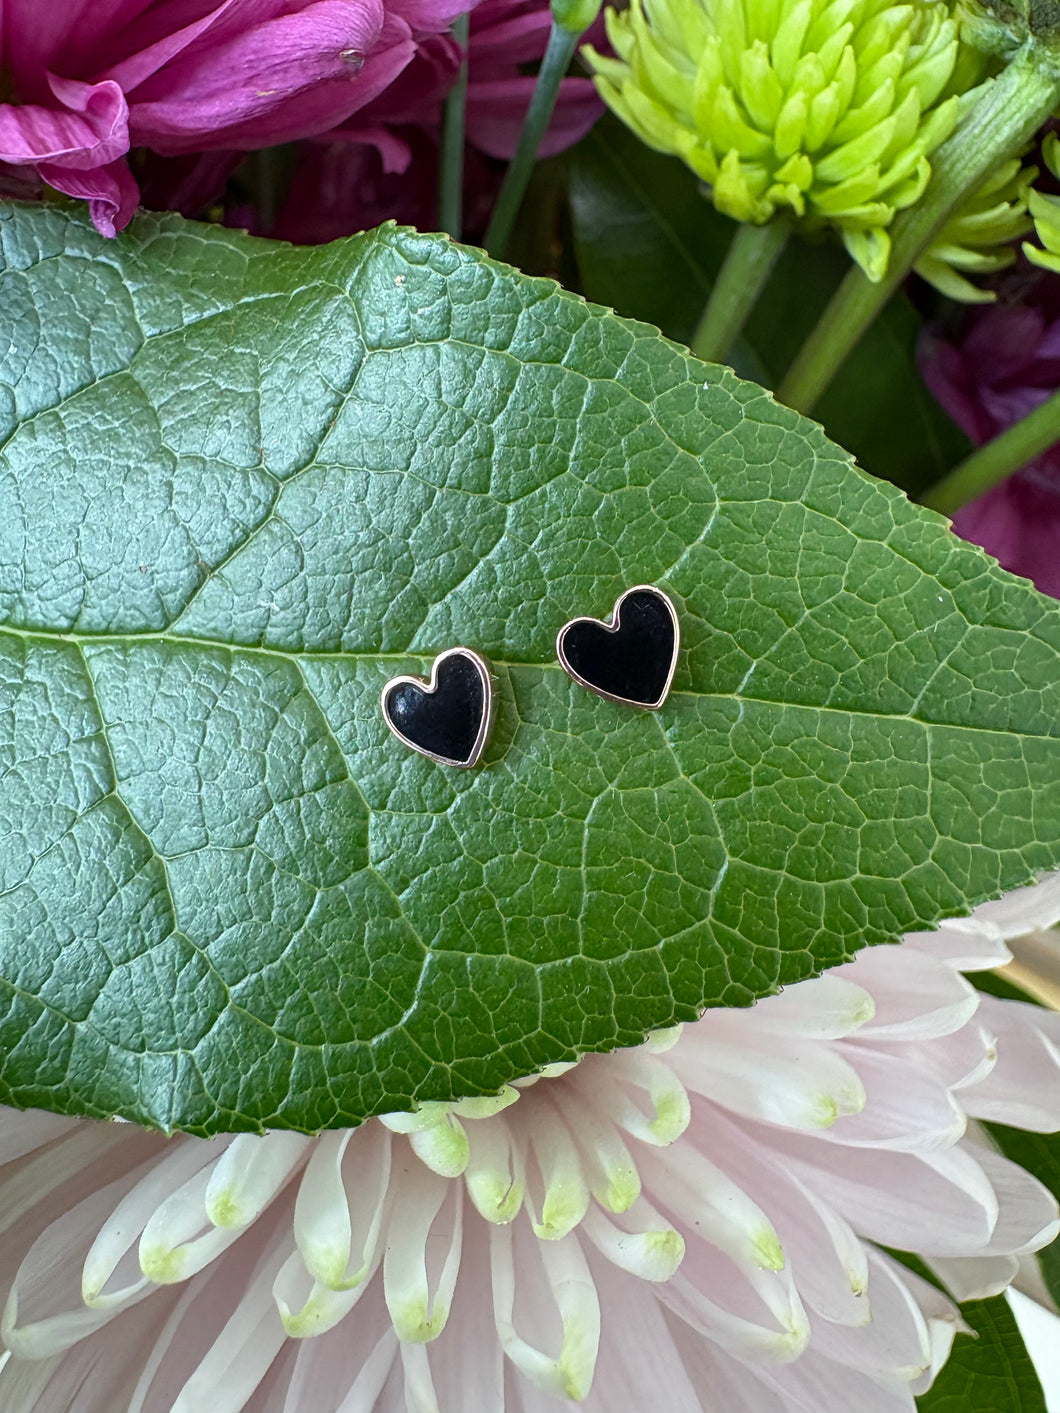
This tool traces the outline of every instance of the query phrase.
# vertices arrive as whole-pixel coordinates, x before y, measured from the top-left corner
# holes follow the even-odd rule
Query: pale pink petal
[[[999,1207],[999,1215],[990,1239],[983,1249],[983,1254],[1022,1254],[1039,1249],[1054,1239],[1060,1230],[1060,1217],[1057,1200],[1041,1182],[1016,1164],[987,1146],[984,1139],[984,1146],[977,1150],[977,1159],[997,1195]]]
[[[89,1127],[92,1132],[93,1126],[84,1126],[80,1120],[39,1110],[18,1110],[0,1107],[0,1166],[10,1163],[26,1154],[82,1127]]]
[[[934,1334],[913,1292],[913,1286],[917,1279],[877,1252],[869,1251],[868,1298],[874,1318],[858,1329],[838,1326],[830,1328],[821,1343],[829,1356],[878,1379],[909,1384],[934,1368],[936,1350]],[[959,1318],[956,1307],[946,1300],[942,1307],[948,1316],[951,1336]]]
[[[1011,954],[999,930],[995,925],[970,919],[956,919],[941,925],[937,931],[909,934],[903,944],[916,951],[925,953],[961,971],[968,972],[990,969],[1004,965],[1011,960]]]
[[[859,1037],[867,1041],[882,1039],[924,1040],[950,1034],[960,1029],[975,1012],[979,994],[954,968],[943,960],[919,951],[882,946],[863,949],[854,961],[840,968],[839,975],[865,988],[875,1001],[875,1014],[860,1030]]]
[[[666,1413],[703,1413],[699,1395],[688,1375],[662,1307],[642,1282],[607,1269],[598,1260],[590,1259],[601,1301],[602,1331],[598,1370],[591,1393],[582,1406],[586,1413],[617,1413],[626,1408],[648,1412],[659,1404],[660,1392],[664,1391]]]
[[[1004,897],[984,904],[976,910],[976,918],[997,927],[1005,938],[1010,939],[1060,923],[1060,872],[1044,877],[1038,884],[1011,892]]]
[[[997,1037],[997,1062],[991,1073],[961,1097],[966,1110],[977,1118],[999,1122],[1034,1131],[1052,1133],[1060,1129],[1060,1014],[1032,1004],[1003,1000],[984,994],[981,999],[981,1014]]]
[[[500,1344],[492,1335],[493,1313],[488,1235],[480,1219],[471,1215],[465,1237],[461,1271],[445,1332],[429,1346],[430,1364],[440,1409],[466,1409],[470,1413],[505,1413],[504,1392],[504,1361]],[[293,1408],[290,1413],[303,1413]]]
[[[947,1085],[929,1069],[909,1065],[908,1055],[863,1043],[852,1043],[844,1049],[865,1090],[865,1103],[860,1112],[839,1118],[832,1127],[821,1130],[820,1137],[828,1143],[868,1148],[890,1148],[907,1152],[940,1151],[950,1148],[964,1134],[967,1117]]]
[[[884,1151],[847,1149],[839,1145],[822,1145],[801,1135],[784,1134],[782,1151],[800,1176],[839,1211],[859,1232],[884,1245],[931,1255],[969,1254],[986,1250],[998,1218],[998,1199],[990,1180],[971,1153],[959,1147],[944,1153],[908,1154]]]
[[[1000,1293],[1012,1283],[1019,1270],[1018,1258],[1008,1255],[996,1256],[955,1258],[934,1257],[929,1263],[931,1268],[947,1288],[955,1300],[961,1303],[970,1300],[987,1299]]]
[[[839,1039],[857,1032],[873,1019],[877,1009],[874,997],[850,976],[838,969],[814,979],[788,987],[776,995],[757,1001],[753,1025],[768,1024],[771,1031],[781,1035],[820,1040]],[[715,1020],[725,1020],[724,1013],[719,1013]]]

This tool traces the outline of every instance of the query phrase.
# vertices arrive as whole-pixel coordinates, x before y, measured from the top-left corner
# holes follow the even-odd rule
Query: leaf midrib
[[[43,629],[24,629],[0,623],[0,638],[6,635],[24,640],[65,644],[80,650],[87,646],[118,644],[154,644],[195,649],[212,649],[235,654],[252,654],[298,664],[307,661],[343,660],[388,663],[398,666],[414,661],[430,664],[443,647],[427,652],[411,650],[384,652],[353,650],[328,651],[304,649],[294,650],[231,642],[211,638],[174,635],[166,632],[108,634],[82,634]],[[670,688],[669,698],[768,706],[817,713],[831,713],[843,716],[866,716],[876,720],[905,721],[928,730],[935,728],[1012,737],[1012,728],[930,719],[904,713],[746,695],[742,693]],[[515,671],[528,669],[566,677],[557,662],[526,659],[501,659],[489,654],[488,660],[492,666]],[[1024,729],[1017,733],[1025,739],[1060,742],[1060,733],[1047,733]]]

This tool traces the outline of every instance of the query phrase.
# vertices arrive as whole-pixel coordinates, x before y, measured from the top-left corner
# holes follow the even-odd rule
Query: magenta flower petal
[[[547,8],[535,9],[490,23],[488,11],[496,9],[496,5],[486,3],[472,21],[472,34],[476,79],[483,80],[499,75],[510,75],[515,65],[541,58],[551,27],[551,15]]]
[[[415,31],[422,33],[440,32],[449,28],[454,19],[475,7],[477,0],[447,0],[393,0],[388,7],[389,12],[401,18]]]
[[[1060,384],[1060,310],[1056,309],[1055,277],[1047,276],[1029,289],[1019,286],[1026,303],[986,306],[971,315],[959,344],[932,332],[923,336],[918,356],[922,376],[936,398],[977,446],[986,443],[1041,404]],[[1042,591],[1060,597],[1060,449],[1058,445],[956,514],[954,531],[992,553],[1006,569],[1031,579]]]
[[[42,0],[6,0],[0,12],[0,54],[12,102],[0,104],[0,163],[50,180],[57,168],[100,173],[98,179],[53,181],[61,190],[86,196],[108,234],[125,223],[137,199],[131,175],[111,169],[135,143],[163,158],[225,154],[218,162],[197,162],[195,169],[171,169],[180,189],[166,194],[165,204],[181,207],[195,196],[215,195],[233,163],[232,153],[310,137],[337,127],[381,95],[415,57],[419,43],[430,44],[469,0],[65,0],[58,6]],[[457,67],[454,56],[443,86],[429,63],[431,101],[438,104]],[[372,140],[393,168],[402,146]],[[378,116],[365,125],[378,135],[382,120]]]
[[[954,519],[954,530],[963,537],[980,545],[996,558],[1004,568],[1032,580],[1041,591],[1060,598],[1060,487],[1044,483],[1025,471],[1013,477],[958,511]]]
[[[86,200],[95,226],[103,235],[112,236],[127,225],[138,205],[139,193],[136,183],[123,158],[104,166],[85,169],[39,164],[38,170],[43,180],[56,189],[70,196]]]
[[[117,48],[125,56],[114,64],[112,54],[108,55],[109,66],[103,76],[113,78],[129,93],[178,57],[193,57],[198,52],[208,54],[211,49],[239,36],[241,32],[260,25],[283,11],[282,0],[222,0],[206,13],[202,13],[203,6],[195,0],[170,1],[167,5],[138,4],[142,12],[137,23],[117,37]]]
[[[514,77],[469,85],[467,100],[467,139],[490,157],[510,159],[514,154],[536,81],[533,77]],[[539,156],[547,157],[564,150],[585,135],[601,115],[602,106],[592,81],[571,76],[562,81],[555,113],[539,149]]]
[[[55,100],[63,106],[21,105],[0,105],[0,161],[16,164],[51,162],[66,167],[87,168],[108,163],[128,150],[128,129],[125,99],[118,85],[108,82],[93,85],[49,75]]]
[[[364,103],[362,77],[366,57],[379,40],[385,18],[382,0],[365,0],[353,6],[342,0],[327,0],[304,14],[283,16],[251,29],[203,54],[181,58],[150,78],[130,96],[130,125],[135,140],[163,152],[187,151],[196,148],[246,145],[229,139],[232,132],[252,122],[257,130],[250,146],[261,146],[304,134],[307,120],[312,131],[332,126]],[[304,101],[311,92],[315,101],[310,105]],[[413,49],[407,42],[406,63]]]

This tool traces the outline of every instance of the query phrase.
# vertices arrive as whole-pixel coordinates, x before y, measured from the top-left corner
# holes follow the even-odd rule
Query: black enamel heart
[[[441,763],[461,767],[472,767],[478,760],[487,742],[491,717],[492,694],[488,666],[480,656],[465,648],[454,648],[442,653],[434,662],[430,682],[409,676],[394,678],[384,686],[381,701],[383,714],[391,730],[409,747]]]
[[[665,700],[675,668],[679,645],[679,625],[674,607],[668,597],[655,587],[640,585],[625,592],[616,603],[608,623],[590,618],[578,618],[564,625],[557,638],[557,654],[564,669],[579,683],[604,697],[625,704],[656,710]]]

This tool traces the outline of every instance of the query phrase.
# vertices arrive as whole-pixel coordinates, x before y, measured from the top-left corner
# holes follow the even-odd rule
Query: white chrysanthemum
[[[1007,961],[1005,941],[1060,918],[1058,877],[895,947],[865,950],[851,963],[744,1010],[719,1010],[634,1050],[592,1057],[507,1089],[502,1096],[372,1121],[355,1131],[170,1140],[127,1126],[0,1110],[0,1269],[11,1283],[2,1329],[11,1354],[0,1374],[3,1413],[557,1413],[575,1400],[596,1413],[645,1413],[664,1392],[667,1413],[908,1413],[945,1359],[961,1318],[953,1302],[883,1253],[882,1246],[920,1252],[959,1300],[994,1293],[1011,1281],[1020,1257],[1057,1233],[1057,1203],[1037,1181],[994,1151],[970,1117],[1047,1130],[1060,1129],[1060,1014],[979,994],[960,974]]]

